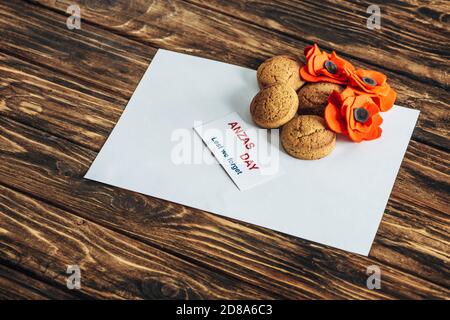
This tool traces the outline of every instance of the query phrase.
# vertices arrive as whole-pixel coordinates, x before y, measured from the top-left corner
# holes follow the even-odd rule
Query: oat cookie
[[[297,93],[290,87],[284,84],[275,84],[262,90],[255,96],[250,105],[250,112],[255,123],[262,128],[277,128],[283,125],[293,118],[296,115],[298,107],[298,100]]]
[[[309,83],[303,86],[298,92],[299,103],[299,107],[298,114],[311,114],[316,115],[323,116],[325,108],[328,102],[328,98],[331,93],[335,90],[341,93],[344,89],[344,87],[338,84],[333,83],[321,82],[315,83]]]
[[[331,153],[335,147],[336,141],[336,134],[326,128],[325,120],[319,116],[311,115],[302,115],[295,117],[291,120],[282,128],[281,137],[281,142],[286,152],[292,156],[300,159],[311,160],[319,159],[324,157]]]
[[[281,56],[276,56],[263,62],[258,69],[257,74],[258,83],[260,88],[264,88],[268,86],[272,85],[276,83],[284,83],[291,87],[296,91],[305,83],[300,77],[299,71],[302,65],[300,61],[293,57],[283,55]]]

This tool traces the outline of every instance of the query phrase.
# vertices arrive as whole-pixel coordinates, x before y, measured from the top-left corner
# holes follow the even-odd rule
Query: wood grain
[[[402,74],[420,81],[447,88],[450,84],[449,63],[450,27],[449,20],[450,5],[448,1],[435,1],[431,9],[429,1],[397,1],[393,2],[373,1],[345,1],[327,0],[323,1],[307,0],[298,1],[282,0],[223,1],[213,0],[186,0],[191,3],[238,18],[242,20],[265,28],[270,31],[275,30],[290,37],[317,43],[328,50],[335,50],[370,64]],[[367,25],[367,7],[377,4],[381,11],[381,29],[368,30]]]
[[[247,298],[275,298],[271,294],[184,261],[124,236],[25,195],[0,185],[0,259],[23,270],[45,279],[59,291],[63,291],[66,295],[78,293],[82,298],[119,299],[162,299]],[[66,288],[67,265],[78,265],[81,270],[81,280],[82,291],[70,290]],[[52,298],[52,290],[46,293]]]
[[[307,42],[275,28],[273,32],[266,26],[256,26],[229,12],[222,13],[179,1],[115,1],[108,4],[101,1],[82,2],[83,28],[70,33],[65,26],[65,16],[41,7],[19,2],[0,1],[0,27],[2,43],[0,58],[0,114],[6,118],[0,120],[0,182],[18,191],[11,191],[42,204],[46,210],[76,216],[115,237],[122,237],[157,253],[186,260],[202,269],[225,278],[222,282],[234,284],[236,279],[249,289],[245,295],[299,298],[449,298],[449,279],[448,220],[449,164],[448,151],[448,93],[423,81],[388,72],[399,95],[399,102],[423,110],[419,122],[410,145],[369,258],[357,256],[268,230],[146,196],[84,180],[82,177],[119,116],[157,47],[190,53],[254,68],[266,57],[282,52],[295,53]],[[373,292],[365,287],[366,266],[379,264],[383,272],[383,289]],[[64,1],[39,1],[60,13],[67,7]],[[41,233],[51,238],[53,229],[42,223]],[[217,290],[212,296],[232,297],[231,293]],[[139,290],[131,291],[134,297],[144,296]],[[69,235],[80,237],[79,230],[75,228]],[[118,277],[123,276],[118,269],[110,266]],[[366,61],[357,53],[357,64]],[[37,264],[27,266],[38,273]],[[86,237],[96,244],[92,233]],[[68,250],[63,240],[60,250]],[[133,256],[130,260],[145,263]],[[98,284],[93,279],[91,290]],[[102,244],[108,250],[117,250]],[[209,297],[202,290],[202,297]]]
[[[132,1],[118,0],[110,4],[102,1],[79,1],[85,22],[83,32],[89,32],[88,22],[99,25],[118,34],[134,39],[144,44],[197,55],[230,63],[255,68],[265,59],[271,56],[284,53],[296,55],[300,55],[304,47],[311,42],[270,31],[238,19],[181,1]],[[444,150],[450,150],[450,144],[447,138],[450,134],[448,106],[450,102],[450,93],[435,86],[411,79],[411,77],[385,70],[385,71],[398,95],[397,103],[422,111],[417,128],[414,133],[414,138]],[[38,10],[32,14],[36,17],[36,24],[30,14],[26,18],[29,24],[39,26],[41,20],[55,20],[51,24],[60,26],[59,30],[67,40],[53,42],[54,50],[63,56],[69,45],[62,46],[58,43],[67,43],[69,36],[77,38],[77,33],[69,33],[65,29],[65,19],[47,14],[42,18]],[[61,12],[65,12],[68,1],[40,0],[39,3]],[[35,58],[27,51],[11,48],[5,43],[5,50],[30,60]],[[359,67],[380,69],[378,65],[371,65],[343,54]],[[14,29],[15,24],[10,15],[5,30]],[[104,63],[91,63],[100,68],[108,68],[108,60]],[[75,69],[79,63],[75,58],[72,62],[68,61],[71,69]],[[49,61],[45,63],[56,67],[60,64],[56,61]],[[22,10],[19,3],[18,8],[12,8],[18,16]],[[101,73],[112,74],[112,70],[105,70]],[[386,53],[378,59],[385,60]],[[140,48],[136,43],[134,52]],[[35,30],[36,35],[40,35],[41,31]],[[149,49],[145,45],[142,52]],[[414,54],[410,59],[417,60]],[[31,33],[27,37],[32,38]],[[98,55],[99,59],[104,55]]]
[[[103,143],[122,113],[126,100],[117,96],[110,95],[107,99],[104,94],[93,89],[85,89],[86,83],[81,80],[75,80],[68,75],[49,70],[44,67],[28,63],[0,52],[0,114],[45,131],[67,140],[90,148],[97,151]]]
[[[142,195],[81,179],[88,166],[95,156],[93,152],[3,118],[0,122],[0,129],[3,133],[0,158],[4,165],[0,169],[0,183],[13,185],[19,189],[60,206],[64,206],[84,219],[89,219],[111,229],[192,259],[212,269],[227,273],[287,298],[337,298],[367,298],[446,297],[448,293],[448,281],[446,277],[448,257],[448,241],[445,237],[448,225],[428,222],[419,228],[406,219],[385,217],[390,225],[383,232],[384,220],[380,228],[379,242],[387,244],[387,251],[383,248],[375,249],[375,255],[370,258],[361,257],[253,226]],[[366,266],[382,263],[385,276],[383,291],[374,292],[365,288]],[[401,211],[397,206],[393,212],[403,218]],[[432,258],[435,264],[425,263]],[[21,172],[20,177],[14,172]],[[401,285],[402,291],[396,290]],[[426,235],[433,233],[433,237]]]
[[[77,300],[81,298],[75,294],[54,287],[54,286],[33,277],[23,271],[24,270],[18,271],[1,264],[0,265],[0,300],[37,300],[60,299],[64,299]]]
[[[33,5],[30,10],[29,5],[22,1],[0,1],[0,28],[2,32],[2,46],[0,50],[19,57],[36,65],[43,65],[48,69],[56,69],[67,76],[60,85],[71,88],[74,81],[82,82],[82,86],[77,86],[80,91],[97,95],[105,100],[115,102],[119,99],[127,100],[134,90],[156,49],[142,46],[127,38],[115,35],[98,28],[83,26],[82,30],[70,31],[66,25],[66,17]]]

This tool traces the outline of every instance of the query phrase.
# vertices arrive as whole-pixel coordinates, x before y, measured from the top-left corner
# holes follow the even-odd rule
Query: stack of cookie
[[[300,77],[299,70],[302,65],[300,61],[293,57],[287,56],[276,56],[264,62],[257,71],[257,79],[261,90],[253,99],[250,106],[250,112],[255,123],[260,127],[270,129],[282,127],[281,142],[287,153],[296,158],[308,160],[320,159],[331,153],[335,146],[336,140],[336,134],[328,129],[323,118],[318,115],[323,115],[330,94],[335,90],[341,92],[344,88],[337,84],[324,82],[306,83]]]

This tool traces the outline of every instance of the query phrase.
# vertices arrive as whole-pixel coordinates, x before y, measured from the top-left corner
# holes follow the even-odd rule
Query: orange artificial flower
[[[350,81],[350,85],[353,89],[357,95],[369,95],[374,101],[382,112],[389,111],[387,110],[391,109],[396,99],[396,92],[391,88],[387,82],[387,77],[383,74],[379,72],[370,70],[364,70],[360,69],[353,72],[349,74]]]
[[[317,44],[305,48],[304,53],[306,57],[306,63],[300,70],[300,74],[303,80],[310,82],[330,82],[340,84],[349,84],[349,74],[355,70],[352,64],[345,60],[337,56],[337,55],[334,51],[330,54],[320,50]]]
[[[370,96],[366,95],[357,95],[352,88],[348,87],[341,93],[335,91],[329,96],[328,103],[325,109],[324,117],[328,126],[332,131],[346,135],[354,142],[360,142],[364,140],[374,140],[381,136],[382,130],[380,127],[383,121],[377,106]]]

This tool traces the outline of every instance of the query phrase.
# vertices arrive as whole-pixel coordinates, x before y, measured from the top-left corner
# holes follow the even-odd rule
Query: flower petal
[[[306,65],[300,72],[301,76],[305,81],[312,82],[329,82],[339,84],[348,84],[349,80],[349,75],[355,68],[347,61],[337,56],[338,55],[334,52],[330,54],[320,50],[317,44],[305,48],[304,53],[306,57]],[[337,72],[333,75],[323,66],[327,60],[333,61],[337,67]]]
[[[369,133],[365,135],[364,140],[374,140],[380,137],[382,133],[382,128],[378,127],[373,127],[373,129]]]
[[[349,138],[353,141],[356,142],[361,142],[363,139],[364,135],[361,133],[357,131],[353,130],[349,130],[348,133]]]
[[[380,110],[383,112],[385,112],[391,109],[395,102],[397,96],[395,91],[389,87],[389,91],[387,96],[380,99],[381,101]]]
[[[346,119],[341,118],[340,112],[337,106],[331,103],[329,103],[326,107],[325,109],[324,116],[326,122],[329,128],[333,131],[337,133],[344,133],[346,132],[346,128],[344,123],[342,122]]]

